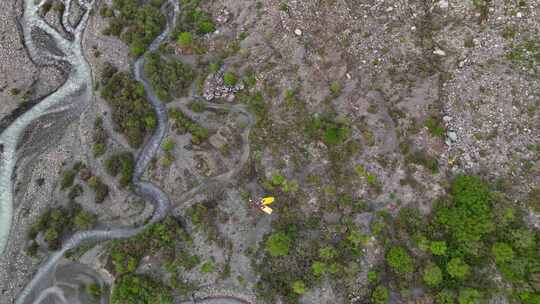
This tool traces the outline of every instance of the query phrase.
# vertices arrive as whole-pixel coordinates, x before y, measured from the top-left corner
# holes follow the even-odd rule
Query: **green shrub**
[[[327,266],[324,262],[316,261],[312,264],[311,269],[312,271],[315,276],[322,276],[327,270]]]
[[[112,111],[112,118],[114,128],[126,136],[130,145],[135,148],[140,147],[143,141],[144,137],[152,131],[152,127],[148,125],[148,120],[156,121],[155,113],[146,99],[145,94],[144,86],[140,83],[134,80],[128,73],[123,72],[119,72],[113,75],[101,92],[101,96],[106,100]]]
[[[389,297],[389,292],[387,288],[381,285],[378,285],[373,291],[371,295],[371,300],[373,304],[384,304],[388,303]]]
[[[453,258],[448,262],[447,267],[447,271],[449,275],[453,278],[461,280],[465,279],[468,275],[470,271],[470,268],[461,258],[457,257]]]
[[[447,290],[444,290],[440,292],[435,296],[435,303],[438,304],[454,304],[455,302],[454,298],[455,298],[454,294],[451,292]]]
[[[333,96],[339,96],[341,94],[342,88],[340,83],[338,82],[333,82],[330,86],[330,90]]]
[[[288,235],[283,232],[278,232],[271,235],[266,242],[266,250],[271,256],[276,257],[281,256],[285,256],[289,254],[289,250],[292,243],[292,239]]]
[[[115,281],[114,288],[111,297],[111,304],[124,304],[128,303],[139,304],[173,304],[172,299],[171,292],[168,287],[167,287],[160,282],[154,280],[148,276],[142,275],[133,275],[124,275]]]
[[[178,36],[177,43],[182,47],[191,47],[193,42],[193,37],[191,33],[189,32],[181,32]]]
[[[293,281],[292,287],[293,291],[298,294],[304,294],[306,290],[306,287],[304,282],[299,280],[294,282]]]
[[[151,4],[142,4],[138,1],[128,0],[114,0],[112,8],[120,13],[116,16],[110,18],[109,26],[106,30],[106,34],[111,34],[120,37],[124,42],[130,46],[132,56],[138,56],[144,53],[149,45],[163,30],[166,22],[165,17],[160,11],[159,8]]]
[[[201,265],[201,272],[204,273],[210,273],[214,271],[214,263],[211,261],[207,261]]]
[[[430,250],[433,255],[438,256],[443,256],[445,255],[447,250],[447,246],[445,241],[432,241],[430,245]]]
[[[162,149],[166,152],[170,152],[174,149],[175,143],[172,139],[168,138],[164,140],[162,144]]]
[[[428,117],[430,118],[426,119],[425,125],[428,129],[431,134],[436,137],[443,138],[445,133],[445,130],[441,123],[440,119],[436,117]]]
[[[93,227],[97,219],[96,215],[86,211],[82,210],[78,212],[73,220],[74,222],[74,227],[78,230],[87,230]]]
[[[387,252],[386,257],[386,261],[391,268],[398,274],[403,275],[412,273],[414,271],[414,267],[412,259],[404,248],[400,247],[394,246]]]
[[[501,243],[499,242],[493,245],[491,249],[491,253],[493,254],[496,263],[503,263],[511,261],[514,259],[514,252],[512,248],[512,247],[505,243]]]
[[[455,240],[459,245],[461,250],[469,252],[476,242],[480,241],[485,235],[493,231],[495,228],[491,206],[491,195],[486,184],[476,177],[463,175],[458,177],[453,181],[451,190],[452,198],[452,205],[439,207],[436,209],[435,216],[436,222],[442,226],[447,232],[451,238]]]
[[[95,143],[92,148],[94,157],[98,158],[104,154],[105,154],[106,150],[106,145],[101,143]]]
[[[86,293],[92,296],[93,298],[98,299],[100,298],[102,293],[101,286],[96,283],[92,283],[87,285],[86,285],[85,289]]]
[[[102,182],[100,178],[96,176],[92,176],[88,181],[88,185],[93,189],[94,189],[95,195],[95,203],[98,204],[102,203],[108,195],[109,191],[109,187],[105,184]]]
[[[173,120],[172,127],[180,134],[187,132],[191,133],[192,137],[192,143],[198,145],[205,141],[209,136],[208,130],[193,121],[179,109],[175,108],[169,108],[169,117]]]
[[[236,85],[238,81],[238,79],[236,75],[231,72],[225,72],[223,76],[223,81],[226,86],[230,86],[231,87]]]
[[[150,82],[154,91],[159,99],[165,102],[169,102],[175,97],[179,97],[186,93],[195,78],[195,74],[191,67],[178,60],[163,58],[158,52],[153,52],[145,55],[144,71]]]
[[[120,172],[120,177],[119,182],[122,188],[130,184],[133,177],[135,166],[135,160],[133,154],[130,152],[122,152],[124,153],[113,154],[110,158],[106,160],[105,164],[106,172],[112,176],[117,176]]]
[[[443,275],[441,270],[437,265],[433,264],[429,264],[424,270],[423,275],[423,279],[425,283],[429,286],[434,287],[438,285],[442,282],[443,278]]]
[[[63,172],[61,184],[61,189],[66,189],[72,186],[74,182],[76,176],[78,172],[72,169],[71,170],[67,170]]]
[[[458,303],[461,304],[479,304],[481,299],[481,295],[477,290],[470,288],[465,288],[460,290],[458,299]]]

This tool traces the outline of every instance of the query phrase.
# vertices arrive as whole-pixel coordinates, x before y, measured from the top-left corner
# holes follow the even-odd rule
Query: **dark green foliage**
[[[101,297],[102,291],[101,286],[96,283],[92,283],[87,285],[86,284],[85,290],[87,294],[91,295],[94,299],[98,299]]]
[[[270,255],[275,257],[288,255],[292,240],[288,235],[282,232],[278,232],[271,235],[266,242],[266,249]]]
[[[73,219],[73,221],[74,227],[78,230],[87,230],[93,227],[95,224],[97,220],[97,216],[94,214],[84,210],[81,210],[81,211],[77,213]]]
[[[113,155],[105,161],[105,166],[107,173],[113,176],[117,176],[120,172],[120,177],[119,182],[122,187],[124,187],[131,183],[135,167],[135,160],[133,154],[130,152],[124,152]]]
[[[102,203],[108,195],[109,191],[109,187],[107,185],[102,182],[100,178],[96,176],[91,176],[88,181],[88,185],[94,190],[95,194],[95,203],[98,204]]]
[[[109,27],[105,30],[104,34],[119,36],[124,42],[130,46],[130,51],[133,56],[138,56],[143,54],[150,43],[162,32],[165,25],[165,17],[161,13],[158,6],[161,1],[157,1],[156,3],[146,4],[138,0],[114,0],[112,8],[120,13],[116,16],[112,17],[109,23]]]
[[[470,176],[458,176],[453,183],[451,191],[452,197],[452,205],[436,209],[436,222],[444,227],[451,238],[459,244],[460,249],[467,253],[475,246],[474,242],[478,242],[487,234],[493,231],[495,227],[493,220],[492,203],[491,196],[486,184],[482,182],[479,178]]]
[[[192,46],[193,40],[193,35],[189,32],[181,32],[178,36],[178,37],[177,41],[180,46],[184,48],[188,48]]]
[[[181,2],[182,8],[176,31],[179,32],[190,32],[195,33],[199,35],[203,35],[215,31],[215,26],[209,14],[201,10],[199,7],[201,0],[182,0]]]
[[[76,176],[78,172],[72,169],[71,169],[63,172],[61,184],[61,189],[66,189],[72,186],[74,182]]]
[[[130,274],[122,276],[118,279],[115,282],[111,297],[111,304],[173,304],[172,299],[171,290],[161,282],[156,281],[149,276]]]
[[[218,212],[217,205],[212,202],[204,202],[195,205],[191,208],[187,210],[186,214],[191,220],[197,229],[203,231],[206,236],[208,241],[219,241],[219,231],[216,222],[218,216]]]
[[[314,116],[311,121],[306,130],[307,135],[313,139],[321,140],[328,146],[333,146],[338,145],[342,143],[348,138],[350,134],[350,130],[348,126],[343,123],[336,122],[331,116],[327,115],[323,115],[321,116]]]
[[[85,230],[93,227],[96,221],[96,216],[93,214],[81,208],[81,206],[75,203],[71,203],[69,207],[59,207],[46,210],[31,227],[28,234],[29,239],[34,240],[39,233],[43,233],[44,238],[50,250],[55,250],[61,247],[61,238],[78,230]]]
[[[138,266],[141,258],[145,255],[160,253],[165,258],[165,262],[178,264],[184,266],[190,263],[198,263],[198,258],[196,262],[183,250],[177,248],[176,244],[183,242],[190,244],[191,240],[187,234],[174,217],[167,217],[161,222],[153,224],[138,235],[129,239],[123,240],[116,240],[112,242],[110,252],[110,258],[113,269],[110,269],[117,275],[121,275],[133,273]],[[183,260],[187,258],[192,260],[188,262]],[[176,259],[181,262],[176,263]]]
[[[106,147],[108,136],[103,126],[103,121],[101,117],[97,117],[94,123],[94,127],[93,140],[94,143],[93,148],[93,153],[95,157],[99,157],[103,155],[106,151]]]
[[[425,283],[429,286],[434,287],[442,283],[443,278],[443,274],[441,270],[437,265],[433,264],[430,264],[424,269],[423,274],[423,279]]]
[[[236,75],[234,73],[230,72],[226,72],[223,76],[223,83],[227,86],[231,87],[236,85],[238,81],[238,79]]]
[[[71,200],[73,200],[82,194],[84,191],[81,185],[79,184],[77,184],[72,187],[71,188],[69,193],[68,194],[68,198]]]
[[[390,248],[386,255],[386,262],[396,274],[401,275],[405,275],[410,274],[414,271],[414,267],[413,260],[407,252],[403,247],[396,247],[398,246]]]
[[[179,109],[175,108],[169,108],[169,116],[172,120],[172,126],[180,135],[188,131],[192,136],[191,142],[196,145],[200,144],[208,138],[209,134],[208,130],[193,121],[187,116]]]
[[[171,101],[173,97],[179,97],[186,93],[195,77],[193,70],[187,65],[178,60],[169,59],[171,60],[162,58],[160,54],[155,52],[145,54],[144,71],[150,82],[154,91],[159,99],[165,102]]]
[[[388,302],[389,298],[389,292],[387,288],[385,286],[379,285],[373,291],[371,295],[371,300],[373,304],[385,304]]]
[[[447,267],[447,271],[450,276],[451,277],[460,280],[462,280],[466,278],[470,272],[470,268],[461,258],[457,257],[455,257],[448,262]]]
[[[157,119],[155,113],[146,99],[143,85],[132,78],[132,76],[124,72],[118,72],[111,78],[101,92],[102,97],[106,100],[112,110],[112,118],[115,129],[125,135],[132,147],[140,147],[146,135],[154,129],[157,123]]]

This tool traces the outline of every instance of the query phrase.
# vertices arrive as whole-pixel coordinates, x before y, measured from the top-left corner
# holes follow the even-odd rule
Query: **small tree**
[[[442,282],[443,276],[441,269],[436,265],[434,264],[429,264],[424,270],[423,275],[423,279],[426,284],[431,287],[434,287],[438,285]]]
[[[389,292],[387,288],[381,285],[378,285],[374,290],[371,296],[371,300],[373,304],[385,304],[388,302],[389,296]]]
[[[236,85],[238,80],[236,75],[231,72],[226,72],[225,74],[224,72],[223,78],[224,84],[231,87]]]
[[[491,251],[495,259],[495,262],[499,264],[502,263],[508,262],[513,260],[514,256],[514,254],[513,250],[508,244],[499,242],[499,243],[494,244],[491,249]]]
[[[306,287],[303,281],[299,280],[297,281],[296,281],[292,284],[292,288],[294,292],[298,294],[302,294],[305,293],[306,289]]]
[[[451,277],[456,279],[463,280],[469,273],[469,266],[460,258],[452,258],[447,265],[447,269],[448,273]]]
[[[481,298],[481,294],[476,290],[471,288],[465,288],[459,291],[458,303],[461,304],[476,304],[480,303]]]
[[[272,256],[276,257],[281,256],[285,256],[289,254],[289,249],[292,242],[291,238],[283,232],[278,232],[271,235],[268,239],[266,243],[266,249],[270,254]]]
[[[178,37],[177,41],[180,46],[185,48],[193,46],[192,45],[193,41],[193,37],[191,33],[189,32],[181,32]]]
[[[396,246],[391,248],[388,252],[386,256],[386,260],[388,264],[392,269],[394,271],[398,274],[403,275],[413,273],[414,267],[412,259],[403,247]]]
[[[433,255],[437,256],[441,256],[445,255],[447,250],[447,246],[445,241],[432,241],[430,245],[430,250]]]

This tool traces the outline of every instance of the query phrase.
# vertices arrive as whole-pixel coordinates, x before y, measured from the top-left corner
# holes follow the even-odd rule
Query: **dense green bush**
[[[133,56],[138,56],[143,54],[148,46],[163,30],[166,23],[165,16],[158,10],[163,1],[151,1],[148,5],[139,0],[113,0],[112,8],[119,13],[118,15],[112,16],[107,29],[105,29],[104,34],[117,36],[130,46],[130,51]]]
[[[411,274],[414,270],[414,265],[412,259],[405,249],[402,247],[395,246],[395,247],[390,248],[386,255],[386,261],[391,268],[396,274],[401,275]]]
[[[103,155],[106,151],[106,147],[108,136],[105,129],[103,125],[103,120],[101,117],[97,117],[94,123],[93,140],[93,153],[96,158],[97,158]]]
[[[143,256],[151,254],[161,254],[164,259],[164,263],[181,266],[185,266],[189,262],[198,264],[198,257],[195,262],[193,257],[188,255],[187,252],[177,247],[178,244],[185,243],[190,244],[192,241],[189,236],[181,226],[179,222],[173,217],[167,217],[161,222],[153,224],[138,235],[126,240],[116,240],[112,242],[110,249],[110,271],[117,275],[131,274],[136,270]]]
[[[381,285],[378,285],[373,291],[371,295],[371,300],[373,304],[385,304],[388,302],[389,298],[389,292],[387,288]]]
[[[266,249],[270,255],[275,257],[288,255],[292,240],[288,235],[283,232],[278,232],[271,235],[266,242]]]
[[[119,182],[122,187],[124,187],[131,183],[135,167],[135,160],[133,154],[130,152],[124,152],[113,155],[105,161],[105,166],[107,173],[113,176],[117,176],[120,172],[120,177]]]
[[[202,10],[201,11],[200,7],[201,0],[182,0],[181,2],[182,8],[180,18],[179,17],[176,29],[177,32],[190,32],[202,35],[216,31],[215,30],[215,25],[210,15]]]
[[[236,85],[238,81],[238,79],[236,75],[234,73],[230,72],[226,72],[223,76],[223,82],[226,86],[230,86],[231,87]]]
[[[490,192],[486,184],[482,182],[479,178],[471,176],[460,176],[453,182],[451,192],[453,200],[452,205],[441,207],[436,210],[436,222],[442,226],[453,240],[459,244],[459,250],[468,253],[472,253],[473,249],[480,240],[487,234],[494,231],[495,225],[493,220],[492,201]]]
[[[182,134],[188,131],[192,136],[191,143],[198,145],[205,141],[209,136],[208,130],[193,121],[179,109],[175,108],[169,108],[169,116],[173,121],[172,125],[173,129],[175,129],[177,133]]]
[[[313,116],[305,131],[308,136],[313,139],[321,140],[328,146],[335,146],[340,144],[344,142],[350,135],[350,129],[346,124],[338,122],[330,115],[321,115],[319,116]]]
[[[157,123],[157,119],[155,113],[146,99],[143,85],[132,78],[132,76],[124,72],[119,72],[114,74],[102,90],[101,95],[107,102],[111,108],[112,112],[112,118],[115,129],[125,135],[132,147],[140,147],[146,135],[154,129]]]
[[[44,238],[50,250],[55,250],[61,247],[61,238],[78,230],[87,230],[91,228],[95,225],[97,219],[96,215],[84,210],[81,206],[73,202],[67,207],[58,207],[49,209],[39,216],[37,222],[32,225],[28,233],[28,239],[35,240],[39,233],[43,233]]]
[[[102,203],[108,195],[109,191],[109,187],[100,180],[102,179],[97,176],[93,176],[88,179],[88,183],[89,187],[93,189],[95,193],[95,203],[98,204]]]
[[[187,65],[178,60],[168,59],[164,59],[158,52],[152,52],[145,55],[144,71],[147,78],[148,78],[153,89],[159,99],[165,102],[171,101],[173,97],[179,97],[186,93],[191,85],[195,77],[193,70]]]
[[[172,298],[170,289],[162,283],[155,280],[148,276],[142,275],[129,274],[122,276],[115,281],[114,289],[113,289],[111,297],[111,304],[172,304]]]

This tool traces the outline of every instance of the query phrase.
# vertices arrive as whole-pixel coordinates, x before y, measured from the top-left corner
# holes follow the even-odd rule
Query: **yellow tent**
[[[262,200],[262,204],[266,206],[267,205],[269,205],[273,203],[275,199],[273,198],[275,197],[264,197]]]

